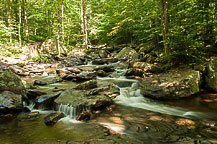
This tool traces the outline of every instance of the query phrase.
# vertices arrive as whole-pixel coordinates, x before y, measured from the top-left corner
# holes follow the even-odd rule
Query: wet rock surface
[[[160,75],[155,75],[152,77],[144,79],[139,80],[139,87],[141,90],[141,94],[145,96],[157,99],[179,99],[185,97],[191,96],[191,95],[196,93],[199,92],[199,86],[201,78],[201,75],[199,71],[195,71],[190,69],[189,70],[177,71],[172,71],[168,73],[158,74]]]
[[[48,126],[52,126],[58,122],[58,120],[59,120],[65,116],[64,113],[60,112],[55,112],[57,113],[52,113],[48,115],[44,118],[44,123]]]
[[[137,108],[114,105],[114,98],[120,95],[120,89],[131,87],[136,80],[124,80],[118,79],[125,74],[125,76],[151,77],[140,80],[139,84],[143,95],[154,98],[161,99],[177,99],[191,95],[199,91],[200,79],[200,72],[191,70],[181,70],[157,75],[149,74],[150,72],[159,73],[159,69],[150,64],[142,62],[136,62],[130,63],[129,70],[125,71],[126,66],[122,67],[126,63],[110,64],[118,60],[109,56],[116,54],[111,53],[114,49],[110,50],[100,51],[96,53],[98,58],[94,63],[100,66],[80,66],[90,62],[92,58],[85,56],[71,56],[67,58],[61,57],[54,57],[58,63],[50,64],[42,64],[30,63],[27,65],[21,63],[17,66],[13,65],[10,70],[22,76],[34,76],[45,75],[48,79],[38,78],[33,79],[38,81],[38,88],[27,90],[27,98],[34,103],[33,108],[59,111],[49,116],[41,114],[41,112],[31,112],[14,120],[10,123],[0,124],[0,141],[7,143],[11,142],[16,143],[89,143],[125,143],[134,144],[167,143],[181,144],[198,143],[217,143],[217,137],[216,118],[213,114],[213,121],[202,121],[190,116],[191,119],[153,112]],[[201,105],[207,105],[215,113],[216,105],[216,94],[210,98],[203,98],[199,99]],[[0,94],[0,102],[7,100],[14,103],[8,103],[12,109],[17,106],[18,110],[22,110],[21,99],[13,100]],[[115,56],[124,61],[129,55],[122,51]],[[134,99],[138,99],[139,91],[129,91],[135,97],[128,97],[133,104]],[[74,119],[81,121],[89,121],[86,123],[81,123],[77,124],[69,123]],[[56,74],[65,81],[53,79],[51,74]],[[10,114],[5,114],[4,120],[14,116]],[[67,125],[62,118],[63,115],[67,115]],[[48,127],[43,123],[43,119],[49,125],[53,125],[53,127]],[[106,81],[102,81],[96,76],[105,77]],[[137,59],[137,55],[132,51],[132,57]],[[66,68],[66,66],[79,66],[81,67]],[[56,71],[57,66],[62,68]],[[215,76],[213,72],[210,76]],[[17,95],[20,99],[22,95]],[[33,110],[30,107],[29,111]],[[20,92],[14,91],[19,94]],[[192,111],[196,109],[192,108]]]
[[[57,83],[62,81],[62,79],[56,76],[52,77],[44,77],[44,78],[40,80],[36,80],[34,81],[34,85],[44,86],[47,85]]]
[[[18,94],[16,94],[12,92],[8,91],[3,91],[5,92],[0,93],[0,116],[6,114],[10,113],[14,113],[21,112],[22,110],[22,96]]]

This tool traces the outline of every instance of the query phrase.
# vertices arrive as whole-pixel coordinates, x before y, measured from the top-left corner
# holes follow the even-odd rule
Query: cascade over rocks
[[[112,83],[100,84],[98,84],[96,80],[91,80],[86,82],[79,84],[75,87],[77,89],[70,89],[66,90],[60,94],[60,96],[56,99],[55,100],[57,107],[61,105],[66,105],[69,107],[71,106],[75,108],[78,119],[81,120],[82,118],[87,119],[89,119],[91,114],[89,113],[94,113],[94,111],[101,110],[105,109],[107,106],[111,105],[113,101],[112,101],[116,96],[120,94],[119,89],[119,88]],[[88,91],[85,90],[88,89]]]
[[[211,57],[210,61],[206,69],[205,76],[205,80],[206,86],[207,88],[216,92],[217,92],[217,57]]]
[[[201,74],[199,71],[195,71],[190,69],[186,70],[171,71],[167,73],[163,73],[158,75],[153,75],[155,76],[144,79],[139,80],[139,87],[141,90],[141,94],[145,96],[146,97],[150,97],[156,99],[179,99],[185,97],[191,96],[191,95],[196,93],[199,92],[199,86],[201,79]]]

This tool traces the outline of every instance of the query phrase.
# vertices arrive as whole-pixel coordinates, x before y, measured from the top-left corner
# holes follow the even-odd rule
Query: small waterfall
[[[115,98],[115,101],[120,104],[133,107],[139,108],[156,112],[172,115],[184,117],[188,118],[201,119],[201,118],[208,119],[213,119],[209,116],[203,113],[195,111],[190,111],[186,109],[172,106],[168,106],[157,101],[147,98],[143,97],[140,92],[140,89],[138,89],[138,85],[136,81],[135,83],[133,83],[131,87],[120,88],[120,94],[119,96]]]
[[[57,110],[60,112],[62,112],[70,118],[72,119],[76,119],[77,115],[77,110],[76,109],[78,108],[71,106],[73,105],[65,104],[67,105],[61,104],[59,106],[58,104]]]
[[[25,107],[29,109],[31,112],[35,106],[35,103],[31,102],[28,104],[24,101],[23,102],[23,107]]]

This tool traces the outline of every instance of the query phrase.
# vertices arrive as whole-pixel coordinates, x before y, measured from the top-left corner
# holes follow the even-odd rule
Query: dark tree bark
[[[161,19],[162,33],[163,37],[164,51],[166,55],[169,51],[168,44],[168,39],[167,35],[168,29],[168,0],[160,0],[161,6]]]

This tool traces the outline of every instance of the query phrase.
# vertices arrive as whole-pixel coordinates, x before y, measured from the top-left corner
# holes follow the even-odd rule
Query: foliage
[[[170,66],[186,62],[195,63],[199,63],[205,59],[202,57],[208,53],[212,53],[217,44],[217,31],[216,2],[212,0],[179,0],[169,1],[168,14],[168,20],[167,41],[162,41],[161,5],[160,1],[146,0],[93,0],[87,2],[88,40],[89,38],[89,44],[98,45],[107,43],[108,45],[129,44],[138,45],[142,43],[152,42],[154,48],[152,53],[157,53],[157,57],[156,61]],[[30,42],[44,41],[57,36],[57,24],[62,32],[62,24],[57,22],[57,8],[56,1],[45,0],[43,1],[31,0],[27,2],[27,17]],[[81,6],[80,0],[76,0],[72,1],[68,0],[63,0],[64,17],[62,17],[64,24],[64,42],[68,51],[72,52],[75,47],[80,47],[82,43],[80,12]],[[5,51],[6,56],[21,51],[17,49],[18,18],[19,4],[14,1],[11,5],[12,13],[12,23],[9,27],[8,12],[6,1],[0,1],[0,41],[1,51]],[[22,43],[24,44],[28,42],[25,36],[25,24],[21,25]],[[168,54],[163,53],[164,42],[168,44],[169,52]],[[41,61],[41,57],[39,58],[33,58],[37,61]],[[22,3],[22,15],[23,15],[24,3]],[[22,17],[22,24],[24,21],[24,15]],[[63,40],[61,36],[59,40]],[[208,46],[213,48],[207,48]]]
[[[51,60],[49,56],[45,55],[38,55],[40,56],[31,57],[30,60],[34,62],[37,62],[42,63],[40,62],[44,63],[48,63],[52,61]]]

